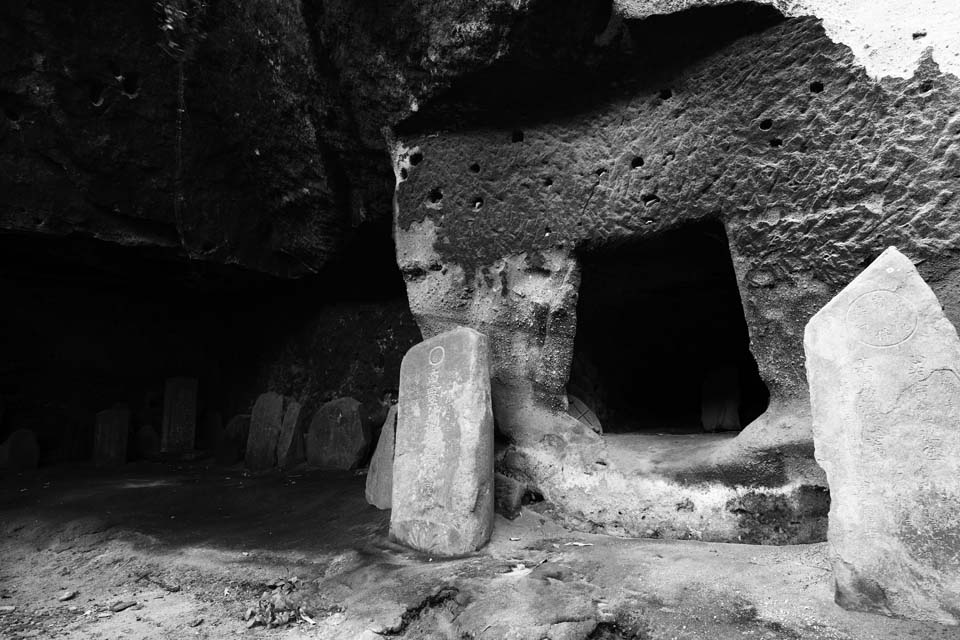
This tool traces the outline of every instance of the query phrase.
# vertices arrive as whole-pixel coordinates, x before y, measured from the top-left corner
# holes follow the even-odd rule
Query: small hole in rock
[[[595,173],[598,177],[602,177],[606,172],[606,169],[601,167],[596,170]]]
[[[631,162],[631,166],[634,170],[641,167],[644,166],[644,159],[639,156],[635,156]]]
[[[482,198],[478,197],[474,199],[473,204],[474,210],[479,209],[483,206],[484,202]]]
[[[443,194],[440,188],[436,187],[429,192],[428,198],[431,203],[436,203],[440,202],[443,198]]]
[[[925,31],[917,31],[912,34],[912,39],[917,40],[927,36],[927,32]]]
[[[809,90],[814,93],[821,93],[824,89],[824,84],[819,81],[815,81],[810,83]]]
[[[410,164],[413,166],[417,166],[423,159],[423,154],[419,151],[412,154],[409,158]]]
[[[401,179],[406,180],[408,176],[408,172],[406,168],[401,168],[400,172],[401,178]]]
[[[664,88],[659,91],[659,95],[660,99],[665,100],[670,99],[673,95],[672,90],[668,88]]]
[[[924,93],[931,91],[933,88],[933,82],[929,80],[926,80],[919,85],[919,92]]]
[[[122,74],[121,88],[124,94],[130,97],[134,96],[138,93],[140,86],[140,77],[138,73],[134,72],[131,72]]]
[[[4,107],[4,114],[7,119],[13,122],[18,122],[21,118],[21,114],[18,110],[13,107]]]
[[[544,232],[544,236],[549,236],[551,233],[551,228],[548,226],[546,226]]]
[[[759,128],[762,130],[768,130],[772,128],[773,123],[772,119],[767,118],[760,121]]]
[[[511,138],[514,143],[522,142],[524,139],[524,132],[518,130],[513,132]]]
[[[645,194],[640,197],[645,206],[650,206],[657,203],[661,201],[659,197],[654,194]]]
[[[553,185],[553,179],[550,177],[548,177],[544,179],[543,183],[545,187],[549,187]]]
[[[776,148],[782,146],[783,142],[782,139],[778,138],[774,138],[769,141],[770,146]]]
[[[469,168],[471,172],[475,173],[479,173],[480,169],[480,165],[477,163],[472,163]]]

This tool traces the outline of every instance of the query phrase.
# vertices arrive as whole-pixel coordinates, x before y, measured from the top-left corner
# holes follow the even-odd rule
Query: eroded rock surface
[[[426,340],[409,351],[402,362],[395,448],[390,536],[399,542],[428,553],[449,556],[476,551],[489,540],[493,527],[494,508],[493,463],[493,416],[491,404],[489,360],[486,336],[472,329],[460,327]]]
[[[827,473],[832,499],[829,526],[838,603],[848,608],[945,623],[960,624],[960,486],[960,342],[956,330],[943,313],[938,300],[907,257],[890,247],[808,322],[805,340],[817,459]]]

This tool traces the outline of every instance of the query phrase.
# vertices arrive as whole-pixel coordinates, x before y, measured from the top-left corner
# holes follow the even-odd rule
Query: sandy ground
[[[645,640],[755,638],[903,639],[960,639],[960,629],[846,612],[834,605],[825,545],[777,547],[608,538],[563,530],[544,504],[511,522],[498,517],[493,542],[475,556],[443,561],[413,553],[387,541],[388,515],[364,503],[362,475],[313,473],[292,477],[247,477],[241,469],[214,468],[201,463],[190,466],[143,464],[108,473],[81,466],[48,468],[33,474],[0,476],[0,638],[279,638],[447,638],[539,640],[640,638]],[[61,602],[63,593],[76,591],[76,595]]]

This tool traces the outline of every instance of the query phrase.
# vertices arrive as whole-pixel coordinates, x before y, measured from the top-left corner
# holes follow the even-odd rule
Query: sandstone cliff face
[[[624,54],[565,78],[561,89],[523,68],[500,76],[505,89],[493,98],[492,83],[476,82],[426,108],[400,128],[394,153],[397,178],[396,239],[411,306],[425,335],[454,324],[469,324],[491,335],[498,426],[518,444],[515,471],[525,473],[580,521],[629,533],[737,539],[736,525],[722,525],[724,508],[694,495],[690,514],[662,513],[661,486],[640,486],[606,457],[610,443],[574,427],[562,412],[575,338],[580,263],[585,254],[711,219],[724,225],[750,337],[750,348],[770,393],[770,409],[740,435],[667,471],[680,484],[706,479],[786,487],[824,483],[812,457],[802,339],[805,322],[884,248],[895,244],[915,262],[941,298],[952,321],[960,321],[956,268],[960,121],[955,112],[960,83],[927,58],[911,78],[872,80],[847,48],[828,39],[818,21],[735,7],[704,9],[625,24],[611,42]],[[607,504],[596,495],[620,493]]]
[[[287,277],[313,273],[344,249],[344,241],[366,226],[389,223],[393,181],[381,131],[417,110],[420,102],[462,75],[490,65],[510,49],[513,31],[528,32],[543,24],[531,2],[409,3],[397,1],[373,5],[335,0],[305,0],[291,3],[173,0],[143,3],[29,2],[18,0],[0,8],[0,192],[0,231],[58,235],[79,234],[121,244],[159,248],[170,257],[232,264]],[[547,16],[559,26],[524,40],[544,40],[575,52],[569,33],[590,28],[594,7],[566,1]]]

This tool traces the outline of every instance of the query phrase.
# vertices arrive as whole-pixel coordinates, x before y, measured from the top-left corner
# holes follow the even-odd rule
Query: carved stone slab
[[[392,504],[393,470],[397,414],[397,405],[392,405],[389,410],[381,431],[376,449],[369,465],[365,488],[365,497],[368,503],[382,510],[390,509]]]
[[[94,445],[93,456],[94,464],[99,467],[112,467],[124,464],[127,460],[128,437],[130,422],[130,410],[125,407],[116,407],[97,413],[94,434]]]
[[[846,608],[951,624],[960,623],[960,340],[933,293],[909,260],[894,248],[888,249],[808,322],[805,334],[806,365],[811,397],[816,458],[827,474],[831,495],[828,538],[832,548],[837,603]]]
[[[258,397],[252,409],[245,459],[246,467],[253,471],[264,471],[274,468],[277,463],[277,446],[282,426],[284,397],[274,392],[267,392]]]
[[[332,400],[320,406],[315,413],[310,425],[306,439],[306,455],[308,464],[321,469],[338,470],[349,470],[359,466],[369,451],[371,435],[361,416],[361,402],[349,397],[345,397]]]
[[[198,381],[194,378],[171,378],[166,381],[164,395],[164,407],[161,440],[161,451],[168,453],[182,453],[194,451],[197,414],[197,395]]]
[[[398,417],[395,447],[390,535],[395,540],[428,553],[445,556],[474,552],[489,540],[493,525],[493,427],[487,341],[485,336],[469,328],[460,327],[423,342],[408,351],[401,365]]]

